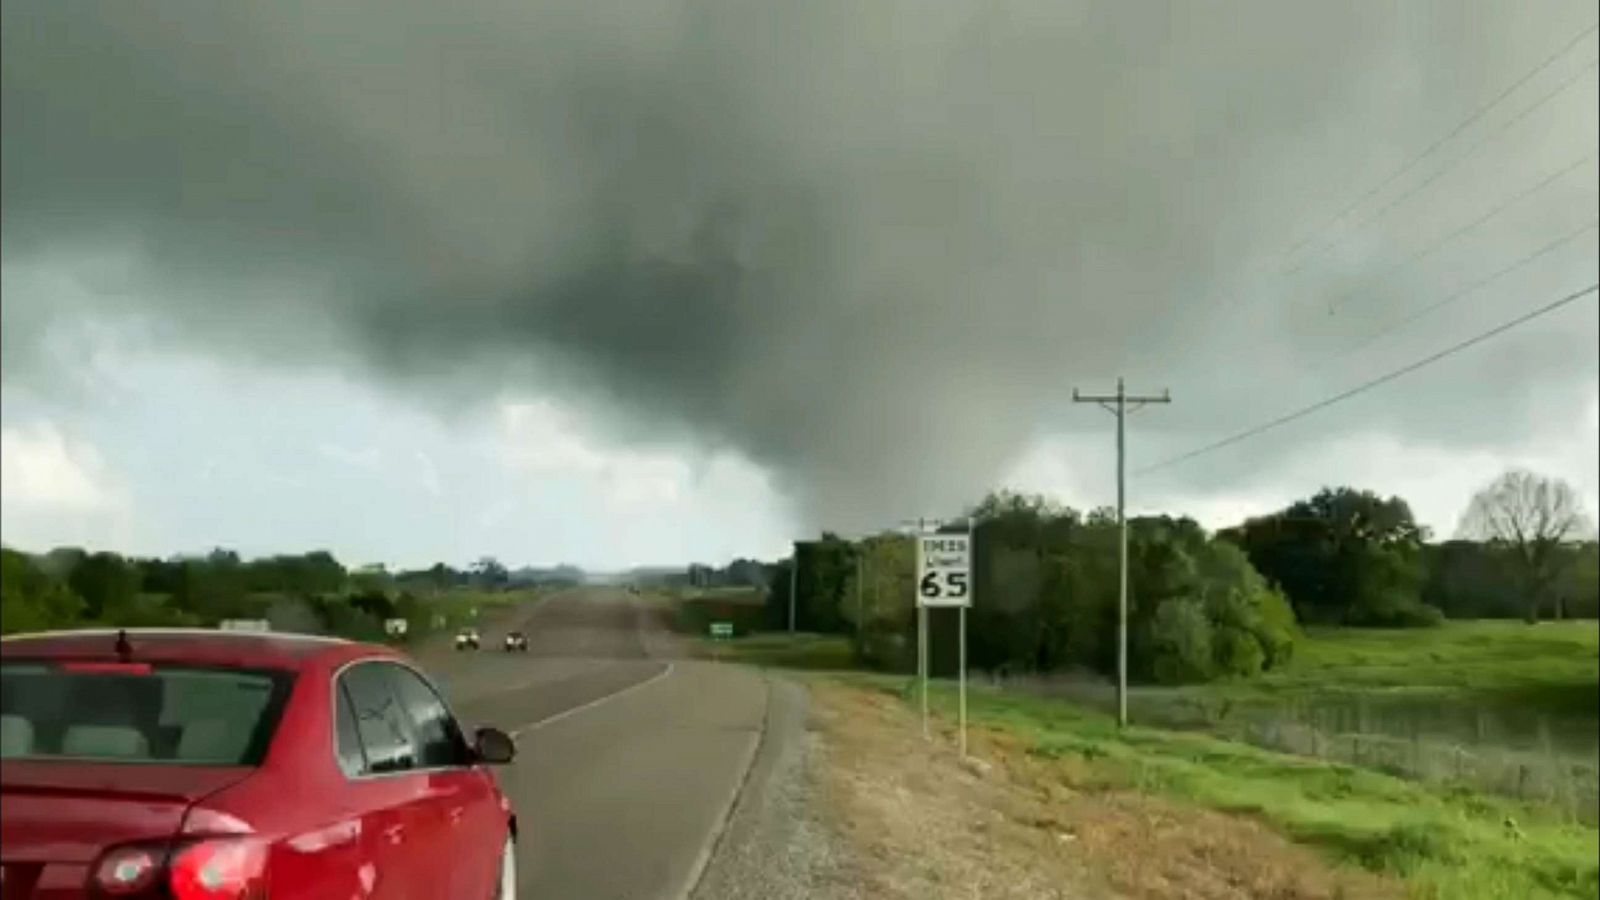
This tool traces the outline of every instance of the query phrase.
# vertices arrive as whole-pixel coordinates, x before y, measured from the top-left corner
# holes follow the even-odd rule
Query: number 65
[[[967,572],[939,572],[935,571],[926,573],[919,583],[919,593],[926,598],[935,598],[944,597],[961,598],[966,596],[968,591]],[[943,583],[939,580],[942,574]]]

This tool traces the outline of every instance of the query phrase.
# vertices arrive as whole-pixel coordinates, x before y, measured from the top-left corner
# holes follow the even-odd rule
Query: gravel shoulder
[[[1052,900],[1349,900],[1398,896],[1389,882],[1331,869],[1326,859],[1246,816],[1216,813],[1103,783],[1093,773],[1058,760],[1039,760],[1012,734],[980,728],[972,731],[972,758],[961,759],[947,723],[936,720],[933,740],[923,740],[915,712],[898,695],[825,676],[784,676],[771,671],[766,731],[746,784],[694,896],[695,900],[752,900],[756,898]]]
[[[822,819],[822,810],[813,802],[819,773],[814,765],[822,737],[808,727],[809,704],[806,688],[795,680],[769,674],[768,705],[764,731],[744,787],[713,850],[712,857],[692,895],[695,900],[852,900],[875,896],[860,889],[861,879],[836,829]]]
[[[1052,898],[1091,900],[1116,895],[1086,888],[1080,863],[1057,852],[1055,833],[1038,829],[1027,806],[1004,781],[984,777],[979,765],[963,762],[939,742],[924,742],[900,703],[820,678],[787,677],[769,671],[770,687],[766,731],[742,793],[695,893],[694,900],[800,900],[884,900],[942,898]]]

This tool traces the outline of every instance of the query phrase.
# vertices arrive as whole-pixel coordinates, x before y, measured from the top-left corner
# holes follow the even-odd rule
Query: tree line
[[[1428,628],[1450,618],[1517,617],[1596,617],[1600,612],[1600,551],[1569,485],[1514,471],[1484,488],[1471,501],[1456,538],[1436,543],[1402,499],[1347,487],[1329,488],[1276,512],[1211,534],[1187,517],[1149,516],[1129,519],[1130,675],[1145,682],[1182,683],[1254,675],[1290,660],[1303,625]],[[1114,670],[1118,576],[1118,526],[1112,510],[1079,511],[1039,497],[1001,491],[967,511],[973,525],[975,604],[968,614],[969,663],[988,670],[1039,672],[1086,670],[1108,674]],[[863,662],[902,671],[915,663],[914,540],[893,532],[853,541],[825,532],[818,540],[799,542],[791,559],[767,566],[766,623],[775,630],[788,627],[792,583],[797,630],[849,634]],[[934,609],[930,633],[934,671],[953,671],[956,635],[952,614]]]
[[[425,601],[443,592],[466,589],[493,591],[530,583],[528,577],[519,578],[490,556],[463,570],[441,563],[426,568],[393,572],[380,565],[348,568],[325,550],[244,560],[233,550],[219,549],[198,557],[140,558],[68,547],[37,555],[0,547],[0,625],[6,633],[100,625],[166,627],[212,626],[224,619],[267,619],[276,628],[378,640],[383,636],[385,619],[406,618],[412,631],[428,630],[436,613]]]

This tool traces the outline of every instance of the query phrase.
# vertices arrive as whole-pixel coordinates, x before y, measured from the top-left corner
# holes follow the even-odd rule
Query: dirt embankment
[[[972,760],[961,761],[949,734],[924,742],[916,716],[897,697],[817,678],[811,685],[811,725],[816,737],[812,766],[813,796],[822,820],[838,833],[853,858],[850,868],[863,895],[875,898],[982,898],[986,900],[1136,898],[1229,900],[1325,900],[1397,896],[1393,885],[1358,873],[1334,870],[1320,857],[1247,818],[1187,808],[1128,791],[1100,789],[1087,765],[1067,759],[1037,759],[1010,735],[978,729],[971,733]]]

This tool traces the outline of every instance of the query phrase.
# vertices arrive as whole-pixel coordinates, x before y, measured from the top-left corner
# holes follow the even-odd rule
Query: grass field
[[[1494,621],[1450,622],[1436,629],[1398,630],[1327,628],[1309,630],[1286,669],[1228,687],[1270,694],[1335,695],[1354,692],[1423,690],[1494,703],[1534,703],[1552,712],[1594,717],[1600,696],[1600,624],[1593,621],[1527,623]]]
[[[1437,783],[1468,784],[1501,794],[1553,804],[1590,823],[1600,819],[1600,629],[1591,621],[1529,625],[1512,622],[1451,622],[1440,628],[1415,630],[1315,629],[1298,645],[1291,665],[1253,679],[1178,688],[1136,687],[1130,694],[1130,715],[1140,723],[1203,731],[1273,749],[1346,762]],[[1017,692],[1067,699],[1103,710],[1110,710],[1114,695],[1103,679],[1013,678],[1006,686]]]

